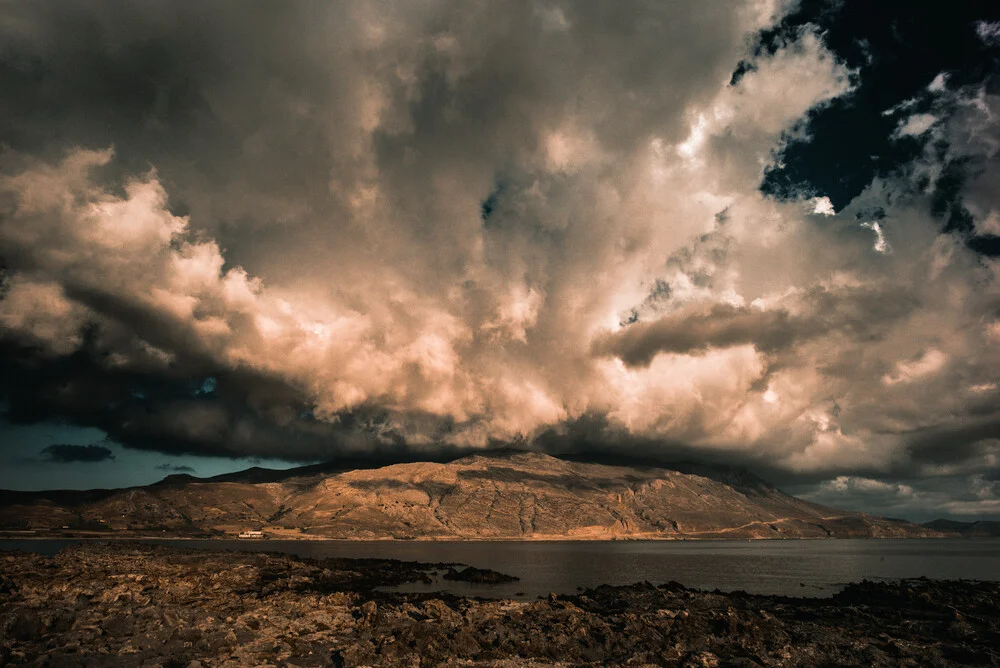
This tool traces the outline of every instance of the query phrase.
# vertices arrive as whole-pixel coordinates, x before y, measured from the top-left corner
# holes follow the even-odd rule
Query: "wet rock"
[[[897,666],[1000,665],[1000,587],[999,583],[918,581],[859,583],[828,599],[800,599],[690,590],[678,584],[599,587],[574,595],[554,595],[534,602],[472,599],[446,594],[397,594],[375,590],[379,584],[412,581],[433,568],[445,573],[446,566],[375,560],[310,560],[276,554],[189,551],[121,543],[72,547],[51,559],[31,555],[0,553],[5,572],[17,573],[17,588],[0,594],[0,663],[63,666],[313,666],[404,666],[429,665],[510,666],[629,665],[742,666],[840,665]]]
[[[682,665],[686,668],[717,668],[720,664],[719,657],[711,652],[705,651],[695,653],[687,657]]]
[[[9,613],[0,617],[0,641],[10,640],[19,641],[31,641],[39,639],[44,629],[44,623],[38,613],[34,610],[23,608],[15,608]]]
[[[372,625],[376,620],[378,609],[377,604],[373,601],[368,601],[360,606],[359,613],[359,618],[362,623]]]
[[[457,624],[462,620],[462,616],[450,607],[443,601],[439,599],[432,599],[425,602],[422,609],[427,618],[450,624]]]

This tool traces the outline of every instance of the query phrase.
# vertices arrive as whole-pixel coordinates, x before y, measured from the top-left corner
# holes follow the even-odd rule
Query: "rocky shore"
[[[383,560],[311,560],[270,553],[210,552],[119,543],[71,546],[52,558],[17,552],[0,552],[0,666],[321,666],[505,666],[596,665],[774,666],[817,665],[898,666],[1000,665],[1000,583],[917,581],[854,584],[830,599],[803,599],[694,591],[672,583],[600,588],[531,602],[464,598],[443,594],[406,594],[378,592],[377,587],[464,573],[453,564],[422,564]],[[473,569],[469,577],[489,578],[501,575]]]

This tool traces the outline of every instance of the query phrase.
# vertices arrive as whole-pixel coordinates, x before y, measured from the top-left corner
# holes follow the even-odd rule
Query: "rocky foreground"
[[[377,592],[375,587],[428,578],[450,571],[451,577],[490,578],[490,572],[394,561],[334,559],[315,561],[278,554],[198,551],[119,543],[71,546],[52,558],[23,553],[0,552],[0,665],[67,666],[354,666],[689,665],[693,666],[824,665],[1000,665],[1000,583],[912,581],[855,584],[831,599],[800,599],[693,591],[675,584],[601,587],[572,596],[555,596],[531,602],[471,599],[441,594],[420,595]]]

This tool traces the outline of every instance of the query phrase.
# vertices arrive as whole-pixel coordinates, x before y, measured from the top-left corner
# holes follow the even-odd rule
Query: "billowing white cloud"
[[[821,215],[835,215],[835,210],[831,201],[828,197],[825,196],[821,197],[813,198],[813,213]]]
[[[878,222],[872,222],[870,223],[862,223],[861,227],[872,230],[875,235],[875,240],[873,248],[876,252],[884,254],[891,252],[891,248],[886,240],[884,232],[881,226]]]
[[[979,21],[976,25],[976,32],[982,41],[988,44],[994,44],[1000,41],[1000,22]]]
[[[293,424],[303,404],[321,423],[353,428],[363,413],[367,432],[420,447],[479,446],[538,435],[600,415],[608,431],[649,444],[682,444],[798,472],[885,471],[914,464],[913,438],[938,430],[997,423],[1000,313],[996,261],[980,258],[941,229],[909,175],[879,180],[840,213],[821,192],[781,203],[759,193],[760,179],[786,141],[805,136],[804,114],[852,91],[857,76],[834,57],[816,29],[802,29],[730,85],[733,66],[747,55],[747,36],[781,17],[783,3],[691,3],[607,13],[587,4],[550,2],[484,12],[476,5],[340,5],[291,26],[303,33],[283,59],[247,54],[253,85],[223,78],[204,85],[198,109],[230,132],[220,144],[152,153],[154,171],[121,168],[107,142],[62,154],[12,155],[3,160],[0,254],[9,260],[6,296],[0,303],[3,338],[59,356],[79,349],[86,326],[107,353],[102,366],[137,373],[242,373],[249,404],[280,424]],[[961,150],[991,161],[990,137],[996,100],[985,92],[967,97],[967,109],[953,118],[909,116],[899,135],[933,131],[968,137]],[[201,443],[224,431],[242,445],[254,440],[250,428],[230,426],[223,407],[177,404],[170,415]],[[969,200],[985,212],[1000,211],[984,184]],[[930,155],[914,176],[940,174],[940,164]],[[271,381],[289,389],[293,399],[275,399]],[[281,441],[267,441],[267,454],[282,455]],[[858,477],[834,479],[860,490]]]
[[[930,130],[939,119],[932,114],[918,113],[909,116],[900,122],[896,132],[896,137],[908,137],[919,136]]]

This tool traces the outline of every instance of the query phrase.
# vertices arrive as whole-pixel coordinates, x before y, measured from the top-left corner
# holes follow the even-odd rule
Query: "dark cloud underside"
[[[92,463],[111,460],[115,458],[111,450],[107,447],[93,444],[87,445],[53,444],[43,449],[40,454],[45,461],[62,464],[83,462]]]

